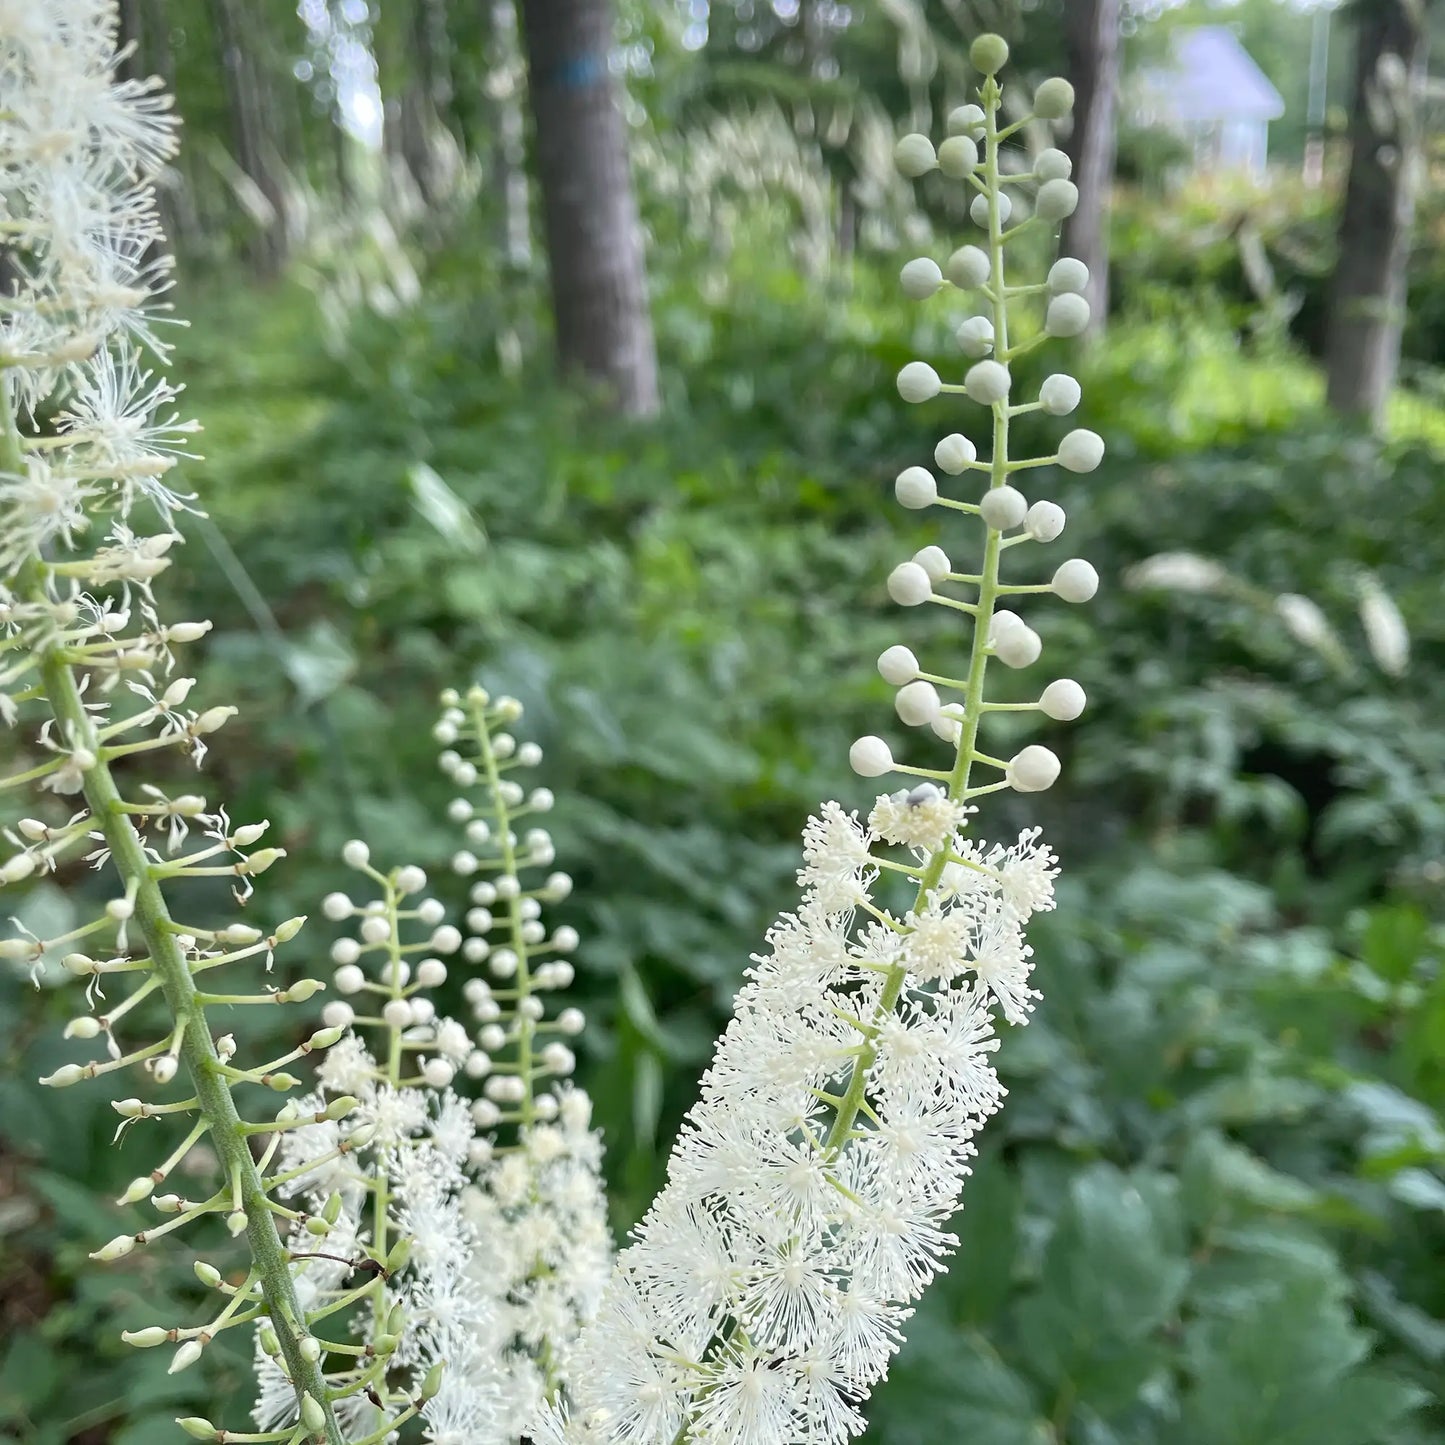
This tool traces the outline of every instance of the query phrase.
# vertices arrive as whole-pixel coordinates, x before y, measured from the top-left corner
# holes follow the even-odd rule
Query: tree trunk
[[[1109,299],[1109,217],[1116,148],[1116,114],[1120,75],[1120,0],[1070,0],[1066,7],[1065,36],[1069,79],[1075,90],[1073,126],[1067,149],[1073,164],[1073,178],[1080,192],[1078,207],[1063,227],[1061,252],[1081,260],[1089,267],[1090,281],[1085,294],[1091,308],[1093,330],[1102,329],[1106,323]]]
[[[520,271],[530,266],[533,251],[528,180],[526,170],[525,123],[522,104],[523,70],[518,41],[515,0],[490,0],[488,46],[491,62],[486,88],[492,107],[494,192],[501,200],[501,249],[509,266]]]
[[[256,15],[244,12],[238,0],[210,0],[221,47],[224,79],[236,164],[253,188],[240,198],[251,222],[245,250],[259,275],[274,276],[284,263],[288,247],[286,193],[279,171],[280,161],[269,119],[274,113],[255,31]]]
[[[642,234],[629,170],[626,129],[609,63],[613,40],[612,0],[522,0],[521,9],[535,137],[535,167],[542,198],[559,362],[563,369],[579,371],[602,383],[621,412],[638,417],[653,414],[658,408],[657,361],[647,293]]]
[[[1331,287],[1326,356],[1328,402],[1332,408],[1380,422],[1397,371],[1406,295],[1408,252],[1420,163],[1419,107],[1427,45],[1427,0],[1371,0],[1356,7],[1357,45],[1349,177],[1338,233],[1338,258]]]

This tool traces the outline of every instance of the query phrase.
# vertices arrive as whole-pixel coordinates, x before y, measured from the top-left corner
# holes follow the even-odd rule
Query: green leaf
[[[1172,1319],[1188,1277],[1188,1266],[1177,1245],[1177,1220],[1172,1218],[1167,1185],[1151,1176],[1130,1177],[1109,1166],[1095,1165],[1077,1175],[1071,1182],[1068,1202],[1046,1250],[1038,1293],[1017,1308],[1016,1322],[1030,1372],[1054,1393],[1066,1390],[1105,1413],[1128,1404],[1165,1358],[1158,1332]]]
[[[1360,1365],[1368,1350],[1368,1338],[1352,1324],[1338,1291],[1328,1280],[1299,1277],[1255,1299],[1251,1308],[1231,1318],[1200,1321],[1190,1331],[1186,1348],[1192,1382],[1183,1399],[1178,1445],[1376,1445],[1425,1398],[1420,1390]]]

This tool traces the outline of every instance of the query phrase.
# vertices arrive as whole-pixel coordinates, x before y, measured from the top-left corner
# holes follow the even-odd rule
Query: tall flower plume
[[[157,1325],[125,1334],[134,1347],[174,1346],[172,1371],[192,1365],[221,1330],[263,1319],[284,1366],[298,1429],[276,1438],[342,1440],[319,1367],[321,1347],[297,1292],[275,1219],[282,1214],[323,1238],[331,1225],[279,1204],[276,1154],[305,1117],[292,1105],[274,1119],[243,1122],[232,1091],[244,1084],[285,1092],[299,1083],[286,1066],[336,1041],[340,1028],[322,1028],[277,1058],[243,1068],[230,1034],[214,1034],[208,1009],[303,1002],[323,986],[312,978],[254,993],[225,992],[216,970],[239,960],[271,957],[304,923],[295,917],[269,933],[245,921],[203,925],[175,907],[178,883],[225,878],[240,905],[283,850],[263,845],[266,823],[238,825],[198,794],[169,795],[144,782],[132,760],[159,750],[177,750],[198,763],[235,708],[190,706],[191,678],[176,675],[176,650],[206,634],[206,621],[163,622],[151,590],[179,540],[174,518],[191,501],[170,479],[196,428],[175,407],[179,390],[150,369],[167,358],[161,333],[170,271],[155,213],[154,177],[176,148],[175,124],[158,83],[117,79],[116,14],[112,0],[0,0],[0,550],[0,717],[32,764],[0,780],[0,790],[36,789],[36,813],[5,833],[4,886],[87,861],[107,880],[110,896],[94,917],[58,937],[0,939],[0,956],[39,971],[52,958],[85,983],[88,1011],[71,1022],[66,1035],[99,1046],[100,1057],[64,1064],[43,1081],[58,1088],[135,1067],[146,1077],[141,1095],[114,1102],[123,1124],[173,1114],[189,1122],[179,1144],[131,1184],[118,1203],[152,1208],[160,1219],[112,1239],[92,1257],[112,1261],[195,1221],[218,1217],[250,1246],[250,1266],[237,1276],[200,1261],[196,1274],[219,1298],[213,1314],[198,1326]],[[203,1141],[215,1157],[220,1179],[199,1201],[169,1190],[173,1170]],[[198,1416],[180,1423],[197,1439],[234,1438]],[[328,1122],[350,1112],[353,1100],[336,1098],[323,1109]],[[344,1157],[355,1140],[335,1134],[329,1157]],[[145,1032],[157,1013],[165,1017],[158,1037]]]
[[[1002,39],[985,35],[971,49],[984,78],[977,103],[956,109],[939,149],[919,134],[898,143],[898,165],[912,177],[937,168],[972,190],[971,214],[987,239],[954,252],[945,269],[926,257],[903,267],[903,290],[921,301],[947,285],[980,298],[982,311],[959,326],[958,341],[972,362],[960,384],[945,384],[929,364],[909,363],[898,382],[909,402],[957,392],[988,408],[993,431],[990,457],[959,432],[940,440],[934,460],[945,474],[987,478],[981,496],[944,496],[933,471],[911,466],[897,478],[897,498],[906,508],[947,507],[982,525],[982,560],[960,571],[939,546],[928,547],[891,573],[887,589],[900,606],[942,605],[970,620],[973,634],[966,674],[926,670],[907,646],[890,647],[878,661],[902,721],[953,745],[947,767],[903,764],[881,737],[860,738],[850,751],[853,770],[866,777],[905,774],[915,785],[877,798],[866,818],[828,802],[804,832],[801,906],[777,921],[753,967],[669,1162],[667,1183],[616,1264],[598,1317],[580,1339],[566,1398],[542,1411],[530,1434],[541,1445],[685,1445],[832,1445],[864,1429],[861,1407],[900,1346],[913,1303],[944,1265],[977,1131],[1004,1099],[992,1062],[996,1015],[1023,1024],[1037,1000],[1024,925],[1053,904],[1054,857],[1032,828],[1008,846],[979,843],[968,831],[977,798],[1002,789],[1039,792],[1056,781],[1059,759],[1037,743],[1004,760],[980,750],[986,721],[1005,708],[1071,720],[1083,710],[1083,691],[1068,678],[1049,683],[1034,704],[998,703],[984,689],[989,661],[1027,668],[1041,655],[1040,637],[1006,604],[1038,593],[1082,603],[1098,586],[1092,566],[1074,558],[1041,583],[1001,581],[1002,553],[1054,540],[1065,524],[1062,509],[1047,499],[1030,502],[1014,484],[1030,468],[1094,469],[1104,446],[1092,431],[1071,431],[1049,457],[1011,458],[1008,423],[1021,412],[1071,413],[1081,396],[1067,375],[1049,376],[1037,401],[1014,402],[1009,363],[1055,336],[1079,335],[1088,319],[1083,266],[1060,260],[1042,284],[1005,283],[1005,254],[1024,229],[1053,228],[1078,202],[1063,153],[1044,149],[1024,175],[1001,172],[1000,144],[1024,123],[1000,127],[997,73],[1008,57]],[[1040,85],[1033,113],[1059,119],[1073,101],[1066,81]],[[1044,317],[1027,339],[1011,342],[1010,329],[1040,299]],[[1031,215],[1012,224],[1009,187],[1033,188]]]

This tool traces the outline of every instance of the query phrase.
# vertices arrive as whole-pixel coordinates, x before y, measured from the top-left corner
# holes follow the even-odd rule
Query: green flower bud
[[[990,258],[986,252],[977,246],[966,245],[954,251],[948,259],[947,268],[948,279],[958,288],[964,290],[974,290],[984,285],[989,279],[991,268]]]
[[[986,33],[977,37],[970,46],[969,57],[973,66],[985,75],[993,75],[1007,63],[1009,52],[1008,43],[1000,36],[993,33]]]
[[[1057,179],[1068,179],[1072,172],[1072,162],[1066,153],[1055,148],[1047,148],[1041,152],[1036,159],[1034,169],[1035,174],[1041,182]]]
[[[1033,104],[1034,114],[1041,119],[1050,120],[1062,119],[1072,111],[1075,98],[1074,87],[1062,77],[1052,77],[1041,82],[1035,92]]]
[[[420,1391],[420,1397],[424,1402],[436,1396],[440,1389],[444,1365],[444,1361],[437,1361],[429,1370],[423,1381]]]
[[[1055,222],[1065,219],[1076,210],[1079,198],[1078,190],[1072,181],[1063,179],[1047,180],[1040,188],[1035,199],[1035,214],[1046,222]]]
[[[937,167],[937,157],[932,143],[927,137],[917,133],[904,135],[897,143],[894,151],[895,165],[904,176],[917,179]]]
[[[178,1418],[176,1422],[182,1430],[193,1438],[201,1440],[218,1440],[222,1434],[213,1423],[203,1417]]]
[[[318,1434],[324,1431],[326,1426],[326,1414],[320,1403],[311,1394],[307,1393],[302,1395],[300,1414],[302,1423],[312,1434]]]
[[[976,140],[983,135],[985,128],[985,113],[979,105],[971,103],[953,109],[947,118],[947,130],[950,135],[967,135]]]
[[[954,179],[966,179],[974,173],[979,163],[978,149],[974,140],[969,135],[954,135],[945,140],[938,148],[937,155],[938,166],[944,174]]]

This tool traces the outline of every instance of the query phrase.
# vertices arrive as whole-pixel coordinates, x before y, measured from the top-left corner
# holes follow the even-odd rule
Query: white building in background
[[[1209,25],[1175,32],[1171,62],[1142,71],[1136,83],[1137,118],[1141,124],[1163,126],[1191,145],[1196,171],[1241,173],[1257,179],[1263,178],[1267,159],[1269,122],[1284,114],[1284,100],[1229,28]]]

